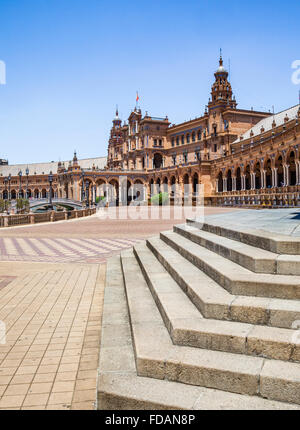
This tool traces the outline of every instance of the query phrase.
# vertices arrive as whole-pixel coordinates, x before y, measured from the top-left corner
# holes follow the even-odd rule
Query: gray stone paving
[[[217,223],[226,226],[234,226],[236,227],[241,226],[253,229],[259,229],[273,232],[288,235],[295,237],[300,237],[300,209],[298,208],[290,209],[275,209],[253,210],[253,209],[214,215],[209,215],[204,218],[208,222]]]

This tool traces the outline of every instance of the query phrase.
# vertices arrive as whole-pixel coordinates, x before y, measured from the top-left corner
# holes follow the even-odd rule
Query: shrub
[[[96,204],[100,203],[101,201],[105,199],[105,196],[97,196],[96,199]]]
[[[157,194],[153,196],[152,196],[150,201],[151,203],[151,205],[166,205],[169,201],[169,194],[165,192]]]
[[[0,212],[4,212],[4,211],[8,210],[11,205],[11,202],[9,200],[5,199],[0,199]]]
[[[29,205],[30,207],[29,200],[24,198],[20,198],[18,199],[17,199],[16,203],[16,207],[18,211],[20,211],[24,209],[27,210],[29,210]]]

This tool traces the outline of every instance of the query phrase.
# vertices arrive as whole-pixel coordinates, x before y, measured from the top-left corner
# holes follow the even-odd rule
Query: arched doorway
[[[3,192],[3,199],[6,200],[8,199],[8,192],[9,191],[5,190]]]
[[[185,174],[183,178],[184,190],[183,189],[184,193],[184,198],[189,198],[190,196],[189,197],[190,192],[189,181],[189,175],[187,174]]]
[[[227,173],[227,191],[231,192],[232,190],[232,172],[230,168]]]
[[[47,193],[46,189],[42,189],[42,198],[47,198]]]
[[[198,173],[195,173],[193,176],[193,192],[195,195],[198,191],[199,178]]]
[[[142,181],[138,179],[139,180],[135,180],[133,187],[134,187],[133,198],[135,202],[141,202],[145,200],[145,195],[144,197],[145,192],[144,189],[144,185]]]
[[[164,193],[168,193],[168,178],[166,177],[164,177],[163,182],[163,191]]]
[[[171,178],[171,189],[170,196],[174,198],[176,194],[176,178],[177,177],[173,176]]]
[[[295,155],[294,151],[290,151],[292,152],[290,153],[287,162],[288,160],[289,170],[289,185],[293,186],[296,185],[296,170]]]
[[[40,190],[36,189],[34,191],[34,198],[38,199],[39,197],[39,191]]]
[[[223,179],[222,172],[219,172],[218,179],[218,192],[223,192]]]
[[[255,189],[261,189],[261,176],[260,163],[258,163],[260,162],[256,163],[254,171],[255,175]]]
[[[241,170],[239,166],[236,171],[236,190],[239,191],[241,190]]]
[[[284,179],[283,164],[283,160],[281,154],[277,159],[275,165],[275,166],[277,169],[277,186],[280,187],[284,186]]]
[[[110,206],[118,206],[119,204],[119,182],[115,179],[113,179],[109,181],[107,192],[107,198]],[[131,184],[128,180],[127,183],[127,194],[129,191],[129,187],[130,189]],[[128,184],[129,182],[129,186]]]
[[[271,161],[272,160],[268,159],[265,165],[266,175],[266,188],[271,188],[272,186],[272,174]]]
[[[247,165],[245,171],[245,188],[246,190],[250,190],[251,188],[251,178],[250,169],[250,165]]]
[[[11,199],[14,200],[16,199],[16,192],[17,191],[13,190],[11,192]]]

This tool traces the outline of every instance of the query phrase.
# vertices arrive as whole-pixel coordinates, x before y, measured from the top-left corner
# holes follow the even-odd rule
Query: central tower
[[[231,84],[228,80],[228,71],[224,68],[222,54],[220,53],[219,66],[217,70],[214,75],[216,80],[212,86],[211,94],[211,98],[209,101],[208,106],[209,110],[219,108],[223,110],[229,107],[235,109],[237,105],[235,98],[233,96]]]

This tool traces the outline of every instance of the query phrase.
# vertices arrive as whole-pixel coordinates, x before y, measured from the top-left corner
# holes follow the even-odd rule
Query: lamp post
[[[83,170],[82,171],[81,177],[82,181],[81,194],[81,201],[83,202],[85,199],[85,195],[84,180],[85,174]]]
[[[89,207],[89,182],[87,178],[86,183],[86,206]]]
[[[8,178],[6,177],[4,178],[5,190],[5,198],[6,200],[8,196],[7,195],[7,190]]]
[[[96,179],[96,175],[94,175],[93,179],[94,177],[94,204],[96,207],[97,201],[96,203],[97,195],[97,190]]]
[[[21,169],[18,173],[19,177],[19,198],[21,198],[22,190],[22,172]]]
[[[53,175],[51,170],[50,173],[48,177],[49,184],[50,184],[49,201],[49,205],[51,210],[53,210],[52,197],[52,191]]]
[[[27,165],[26,172],[27,181],[26,184],[26,197],[28,200],[28,183],[29,183],[28,179],[29,173],[29,169]]]
[[[11,184],[10,186],[11,182],[11,174],[9,174],[8,179],[8,199],[11,200],[11,194],[10,190]]]

